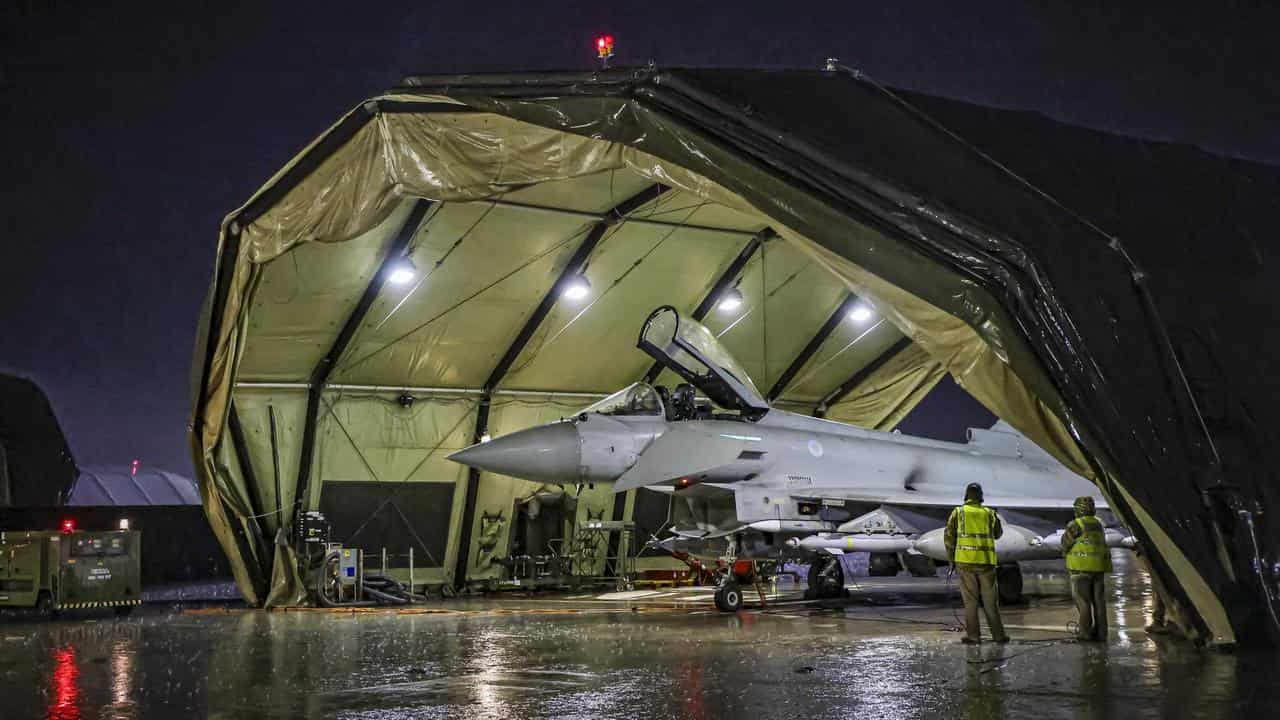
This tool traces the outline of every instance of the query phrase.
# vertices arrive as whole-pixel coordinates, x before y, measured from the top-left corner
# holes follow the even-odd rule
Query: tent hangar
[[[481,439],[558,418],[653,372],[635,337],[648,312],[666,303],[703,318],[777,404],[870,428],[891,429],[947,372],[980,402],[1075,471],[1091,479],[1151,553],[1155,574],[1183,625],[1204,642],[1229,645],[1274,631],[1276,528],[1265,519],[1275,500],[1274,379],[1257,344],[1270,342],[1243,308],[1275,310],[1256,236],[1270,231],[1280,175],[1267,168],[1212,157],[1190,148],[1116,138],[1040,118],[892,91],[845,71],[620,70],[598,72],[414,77],[353,109],[306,148],[222,224],[215,276],[201,324],[191,439],[206,512],[249,603],[282,606],[307,602],[294,550],[300,512],[324,506],[381,518],[404,529],[428,566],[428,581],[457,587],[497,576],[487,552],[506,530],[486,522],[538,486],[449,463],[444,456]],[[651,494],[584,488],[576,517],[631,517]],[[714,305],[732,287],[743,296],[736,313],[719,313]],[[584,276],[591,285],[587,297],[570,302],[562,291]],[[860,303],[876,309],[866,325],[843,319]]]

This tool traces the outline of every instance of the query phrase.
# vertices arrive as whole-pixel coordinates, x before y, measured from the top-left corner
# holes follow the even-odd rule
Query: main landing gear
[[[869,559],[868,574],[873,577],[891,577],[895,576],[903,569],[897,553],[871,553]]]
[[[844,597],[845,593],[844,582],[844,573],[838,557],[825,553],[818,553],[810,564],[808,575],[808,589],[805,595],[805,599],[830,599]]]
[[[1012,605],[1022,602],[1023,579],[1020,567],[1016,564],[997,565],[996,573],[998,597],[1001,605]]]

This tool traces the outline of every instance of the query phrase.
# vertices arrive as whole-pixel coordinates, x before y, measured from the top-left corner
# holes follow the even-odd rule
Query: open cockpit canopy
[[[673,306],[663,306],[652,313],[643,325],[638,346],[669,370],[675,373],[701,391],[713,402],[721,408],[737,410],[750,417],[758,417],[768,410],[769,405],[756,388],[746,371],[723,346],[709,329],[691,318],[683,317]]]

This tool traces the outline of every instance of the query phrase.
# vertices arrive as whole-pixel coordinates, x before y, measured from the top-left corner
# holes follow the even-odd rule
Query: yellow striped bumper
[[[101,601],[62,603],[55,605],[55,609],[61,610],[72,609],[82,609],[103,608],[123,606],[134,606],[143,604],[141,599],[131,599],[129,600]]]

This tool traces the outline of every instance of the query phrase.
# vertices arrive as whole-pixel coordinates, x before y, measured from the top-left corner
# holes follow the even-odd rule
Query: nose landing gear
[[[741,609],[743,602],[742,593],[738,584],[732,577],[725,576],[717,587],[714,596],[714,602],[717,609],[723,612],[735,612]]]

